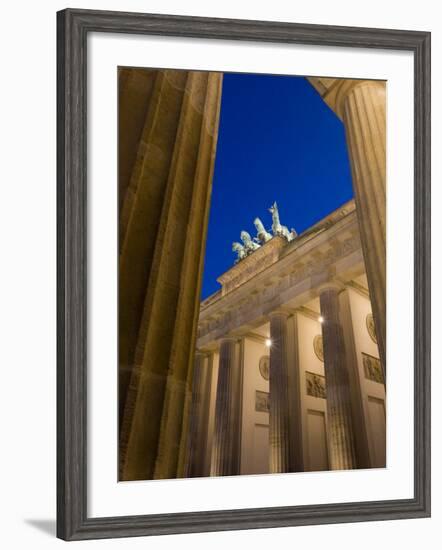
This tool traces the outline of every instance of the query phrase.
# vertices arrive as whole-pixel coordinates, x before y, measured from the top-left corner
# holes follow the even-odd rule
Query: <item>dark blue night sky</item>
[[[305,78],[299,77],[242,74],[224,74],[220,124],[206,250],[202,295],[202,300],[220,288],[217,277],[232,267],[236,256],[231,249],[232,241],[240,241],[240,231],[244,229],[255,237],[253,219],[259,216],[268,230],[271,226],[271,215],[267,209],[277,200],[282,224],[300,233],[349,200],[353,195],[343,124],[328,107]]]

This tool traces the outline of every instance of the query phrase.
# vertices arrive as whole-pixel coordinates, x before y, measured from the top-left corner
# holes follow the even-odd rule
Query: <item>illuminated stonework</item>
[[[239,246],[251,249],[237,264],[219,277],[221,289],[198,305],[196,298],[200,287],[221,97],[222,73],[144,69],[120,68],[119,132],[127,144],[119,150],[120,243],[119,276],[119,360],[120,432],[119,451],[121,480],[379,467],[385,467],[385,388],[379,373],[385,381],[386,286],[385,221],[386,137],[385,82],[310,77],[323,100],[344,122],[357,209],[352,200],[303,233],[289,238],[272,207],[272,229],[255,219],[258,241],[243,232]],[[325,377],[326,397],[317,398],[306,391],[305,376]],[[324,362],[319,361],[311,342],[322,331]],[[269,381],[258,370],[259,358],[270,353]],[[372,311],[377,343],[368,334],[365,318]],[[268,406],[256,408],[257,391],[268,396]],[[172,161],[178,151],[185,151],[178,165]],[[160,144],[157,154],[151,154],[153,144]]]
[[[201,303],[196,348],[212,360],[212,390],[203,415],[207,415],[206,456],[200,475],[227,475],[324,469],[366,468],[385,464],[385,458],[374,457],[371,447],[374,435],[362,402],[369,395],[381,402],[386,398],[383,384],[365,386],[364,362],[357,362],[357,350],[375,356],[376,349],[368,334],[365,319],[371,308],[365,276],[365,269],[354,202],[350,201],[311,228],[290,241],[280,236],[272,237],[218,278],[222,288]],[[220,359],[220,351],[226,338],[230,341],[229,365]],[[240,462],[230,461],[231,448],[241,446]],[[360,390],[351,385],[360,380]],[[224,464],[234,464],[230,470],[225,470]],[[231,374],[226,378],[225,368],[231,369]],[[376,426],[380,434],[383,427]]]

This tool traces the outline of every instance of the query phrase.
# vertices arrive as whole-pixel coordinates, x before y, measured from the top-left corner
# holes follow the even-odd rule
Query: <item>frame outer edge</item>
[[[415,49],[415,219],[415,267],[414,271],[415,287],[415,317],[414,321],[415,341],[415,483],[416,496],[426,517],[431,517],[431,352],[431,198],[431,45],[431,33],[426,33]]]
[[[316,45],[319,41],[328,46],[369,47],[403,50],[411,50],[415,47],[417,38],[425,36],[427,32],[390,29],[325,25],[274,21],[231,19],[130,12],[80,9],[67,10],[75,17],[82,20],[87,29],[104,32],[127,33],[206,38],[218,39],[264,41],[269,42],[289,42]]]
[[[57,147],[57,536],[63,539],[66,531],[66,518],[65,483],[66,472],[65,463],[65,453],[64,430],[65,421],[64,400],[64,389],[66,385],[64,367],[65,341],[64,325],[65,315],[65,268],[64,264],[65,252],[64,240],[65,236],[65,194],[64,175],[65,153],[65,134],[64,113],[66,108],[64,91],[66,87],[65,68],[66,51],[65,46],[65,18],[63,12],[58,12],[57,17]]]
[[[430,32],[358,28],[242,20],[233,20],[69,9],[57,13],[57,461],[57,536],[65,540],[137,536],[349,522],[429,517],[430,511],[430,219]],[[414,51],[415,63],[415,321],[415,493],[414,499],[307,506],[114,517],[87,518],[87,435],[86,430],[87,392],[87,275],[86,271],[87,213],[86,147],[87,133],[86,117],[87,95],[87,33],[92,31],[214,38],[406,50]]]
[[[68,9],[57,13],[57,216],[57,292],[58,312],[57,335],[57,536],[65,540],[71,540],[84,522],[87,514],[87,502],[86,479],[87,473],[86,450],[87,364],[87,341],[86,324],[87,304],[86,249],[87,234],[86,215],[87,194],[86,183],[86,62],[86,34],[80,20]]]

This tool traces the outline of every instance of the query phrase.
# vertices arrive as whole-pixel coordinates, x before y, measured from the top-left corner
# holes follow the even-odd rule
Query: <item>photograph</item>
[[[442,368],[432,368],[442,327],[442,219],[437,205],[442,203],[442,106],[442,19],[436,2],[394,4],[379,0],[363,5],[352,0],[289,2],[174,0],[96,0],[94,4],[26,1],[2,5],[2,104],[3,156],[1,310],[4,314],[2,389],[2,546],[7,550],[59,550],[65,542],[93,549],[213,550],[306,548],[310,550],[434,550],[442,538],[441,462]]]
[[[145,480],[316,472],[384,468],[388,467],[386,403],[387,390],[386,351],[386,134],[386,81],[325,76],[242,73],[118,66],[115,74],[118,102],[118,369],[118,476],[120,482]]]

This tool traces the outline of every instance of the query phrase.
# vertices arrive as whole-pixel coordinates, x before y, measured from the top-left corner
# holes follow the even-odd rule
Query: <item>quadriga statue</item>
[[[232,245],[232,250],[237,253],[236,263],[243,259],[256,250],[275,236],[282,236],[289,242],[298,237],[296,232],[292,227],[291,231],[285,226],[280,223],[278,208],[276,200],[269,210],[272,215],[272,230],[273,234],[266,230],[260,218],[255,218],[254,223],[258,236],[252,239],[250,235],[247,231],[241,231],[240,237],[243,244],[235,241]]]

